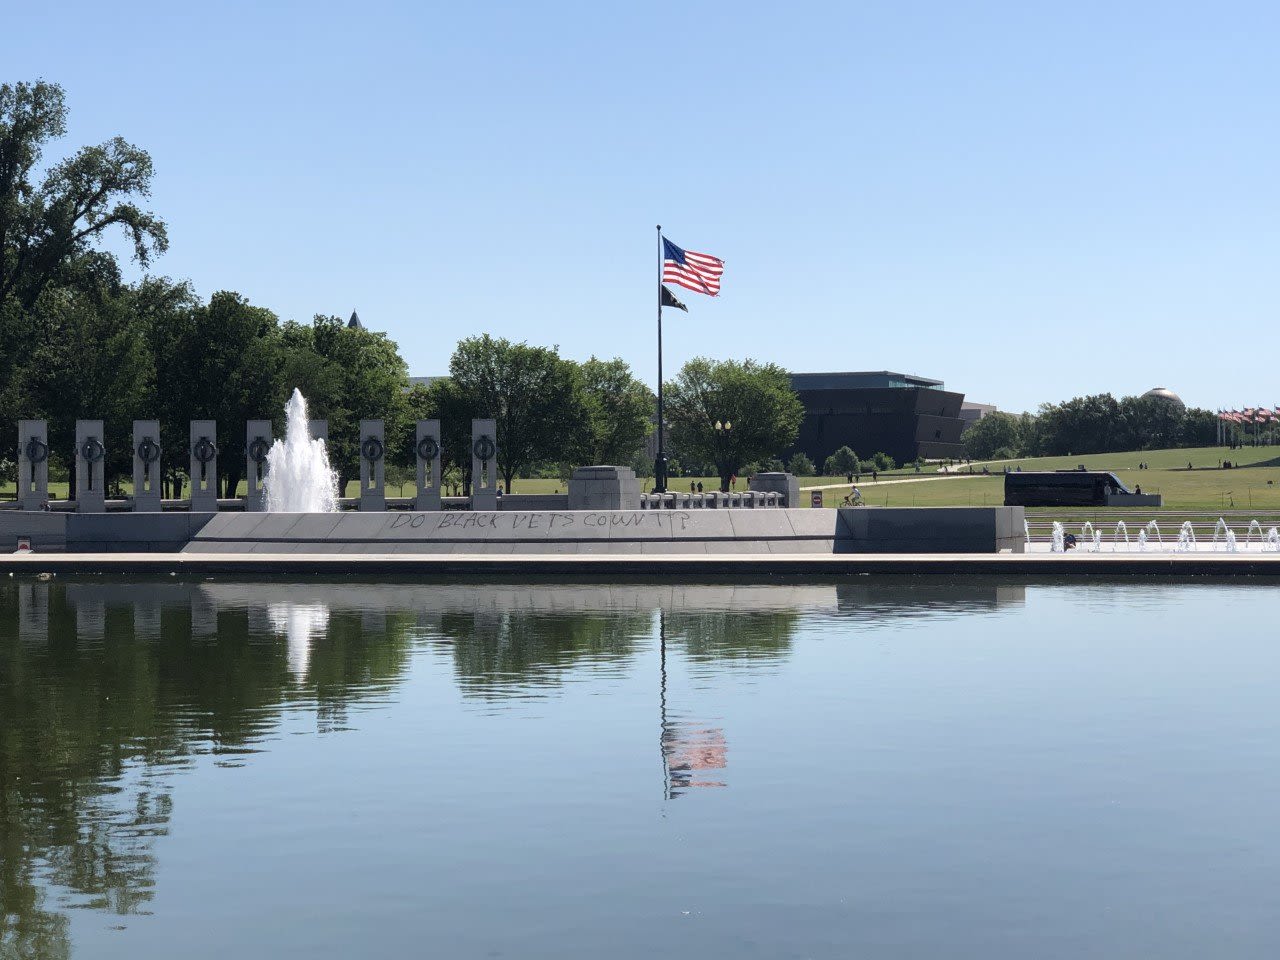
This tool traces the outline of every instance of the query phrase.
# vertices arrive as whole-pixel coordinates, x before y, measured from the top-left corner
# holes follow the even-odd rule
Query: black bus
[[[1065,470],[1049,472],[1012,472],[1005,475],[1005,505],[1033,507],[1046,506],[1105,506],[1108,502],[1108,496],[1133,493],[1112,472],[1077,470]]]

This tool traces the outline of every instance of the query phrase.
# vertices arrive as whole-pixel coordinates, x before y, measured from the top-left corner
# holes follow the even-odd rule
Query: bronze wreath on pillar
[[[473,454],[483,462],[486,463],[493,458],[496,452],[496,446],[492,438],[487,435],[482,435],[477,439],[473,445]]]
[[[209,437],[201,436],[192,447],[192,453],[198,463],[206,464],[212,461],[216,455],[217,451],[215,446]]]
[[[47,444],[37,437],[31,437],[25,446],[24,450],[24,454],[27,460],[34,465],[42,462],[47,459],[49,450]]]
[[[101,441],[95,437],[89,437],[83,443],[80,448],[80,455],[85,461],[92,464],[102,460],[105,453],[105,449]]]
[[[159,459],[161,452],[161,447],[154,439],[148,436],[143,438],[137,448],[137,454],[139,458],[144,464],[149,465]]]
[[[440,454],[440,446],[434,437],[430,436],[424,436],[418,443],[416,448],[418,456],[424,460],[433,460]]]

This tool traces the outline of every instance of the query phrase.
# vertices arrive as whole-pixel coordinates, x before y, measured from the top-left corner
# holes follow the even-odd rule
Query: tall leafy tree
[[[729,479],[747,463],[760,461],[776,455],[794,443],[804,414],[802,404],[791,386],[787,371],[775,364],[762,364],[755,361],[716,361],[697,357],[684,365],[675,380],[665,385],[667,418],[670,424],[672,442],[682,458],[714,464],[724,491],[729,488]]]
[[[98,297],[69,288],[50,291],[42,298],[34,316],[45,334],[32,348],[27,363],[15,374],[12,390],[19,403],[14,411],[20,415],[48,417],[51,450],[67,465],[73,462],[74,420],[89,417],[104,419],[106,455],[104,467],[108,483],[132,473],[132,420],[150,417],[153,408],[155,363],[143,330],[135,320],[129,296],[105,293]],[[71,472],[73,495],[75,477]]]
[[[1010,414],[998,411],[994,411],[970,425],[965,431],[962,438],[966,454],[972,459],[991,459],[1003,452],[1015,457],[1021,454],[1023,445],[1022,426],[1019,418]]]
[[[590,440],[589,416],[581,372],[576,364],[560,357],[555,348],[537,347],[485,335],[460,341],[450,361],[450,386],[442,389],[468,427],[471,418],[493,418],[497,423],[498,467],[508,492],[515,477],[536,463],[579,459]],[[471,446],[468,432],[466,446]]]
[[[82,148],[72,156],[49,167],[37,184],[35,177],[45,145],[65,133],[67,112],[64,90],[56,84],[41,82],[0,85],[0,300],[14,296],[25,309],[33,308],[40,295],[78,259],[95,260],[94,245],[113,229],[123,230],[131,244],[135,261],[144,266],[168,247],[166,227],[158,217],[140,207],[136,201],[149,195],[154,166],[148,153],[117,136],[99,145]]]
[[[191,305],[177,292],[158,288],[147,299],[157,301],[151,326],[156,364],[158,406],[162,411],[165,467],[176,472],[188,469],[189,420],[216,419],[220,474],[227,496],[234,496],[244,469],[244,421],[273,415],[283,404],[280,374],[280,336],[278,318],[269,310],[251,305],[241,294],[228,291],[216,292],[205,305]]]
[[[593,357],[581,365],[590,432],[587,457],[592,464],[629,464],[653,428],[655,398],[651,390],[634,376],[628,364],[623,359],[601,360]]]
[[[394,451],[403,445],[408,425],[408,370],[395,345],[385,334],[347,326],[339,317],[317,315],[309,327],[290,322],[284,325],[281,338],[282,380],[285,395],[296,387],[307,397],[310,416],[329,420],[329,452],[332,465],[338,472],[342,487],[359,476],[359,420],[364,419],[383,419],[388,451]]]

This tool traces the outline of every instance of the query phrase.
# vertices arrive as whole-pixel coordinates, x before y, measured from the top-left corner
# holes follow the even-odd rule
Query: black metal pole
[[[655,492],[665,493],[667,480],[664,441],[665,424],[664,419],[663,374],[662,302],[662,284],[663,248],[661,226],[658,224],[658,287],[657,294],[658,304],[657,319],[658,352],[657,375],[657,452],[655,464]]]

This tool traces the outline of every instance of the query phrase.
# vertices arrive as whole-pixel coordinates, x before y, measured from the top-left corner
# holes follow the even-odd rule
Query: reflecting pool
[[[268,583],[9,579],[0,584],[0,957],[540,957],[1273,957],[1279,913],[1280,833],[1275,824],[1280,782],[1279,650],[1273,634],[1280,588],[1239,582],[1071,582],[861,577],[831,582],[682,585],[651,583]]]

